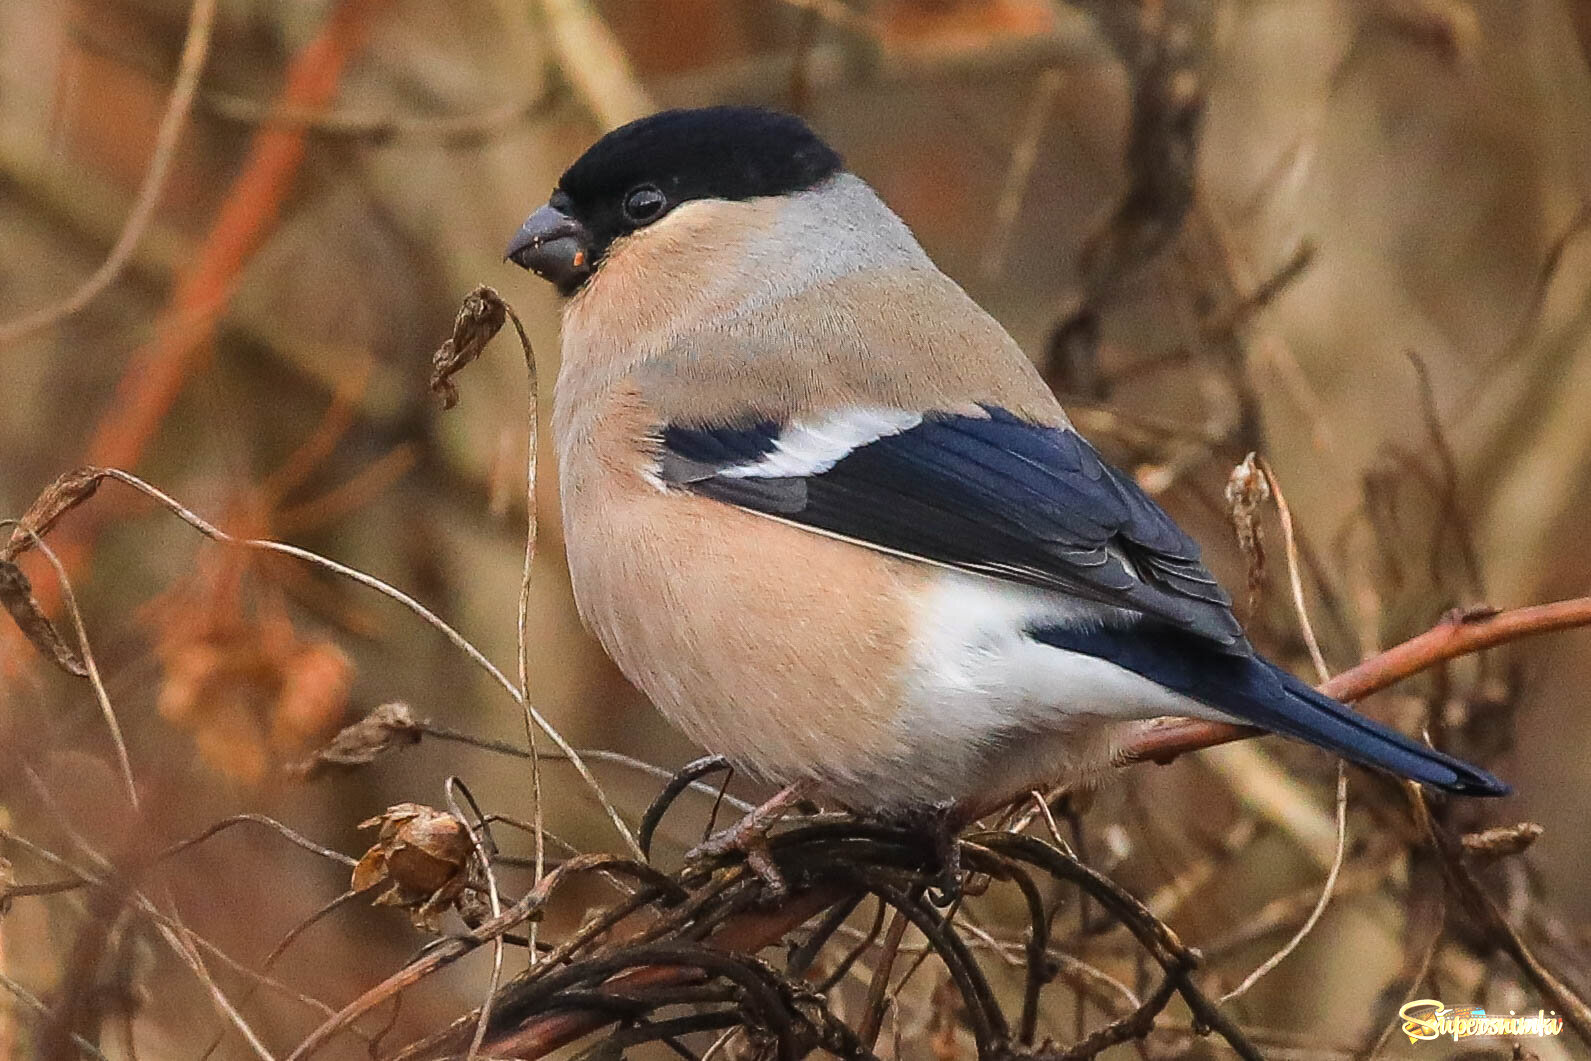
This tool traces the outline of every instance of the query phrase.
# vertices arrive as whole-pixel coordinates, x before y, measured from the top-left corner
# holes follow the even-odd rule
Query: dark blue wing
[[[1508,787],[1490,774],[1402,735],[1338,703],[1252,653],[1231,613],[1228,598],[1200,562],[1198,548],[1134,482],[1111,467],[1075,432],[1029,422],[987,406],[988,417],[932,414],[920,418],[859,412],[853,421],[793,426],[766,421],[725,427],[667,426],[661,433],[660,473],[665,482],[735,505],[886,550],[1009,580],[1063,591],[1135,612],[1143,618],[1125,625],[1076,623],[1026,631],[1038,643],[1103,659],[1238,719],[1447,790],[1472,795],[1504,795]]]
[[[667,426],[661,432],[663,480],[706,496],[889,551],[1016,582],[1060,590],[1144,614],[1240,655],[1249,651],[1227,596],[1201,562],[1198,547],[1131,479],[1107,465],[1077,432],[1033,423],[988,406],[986,417],[930,413],[914,426],[858,445],[829,461],[817,461],[808,474],[782,474],[779,462],[767,459],[778,447],[783,426],[769,422],[720,427]],[[756,473],[759,460],[768,466],[767,474]]]

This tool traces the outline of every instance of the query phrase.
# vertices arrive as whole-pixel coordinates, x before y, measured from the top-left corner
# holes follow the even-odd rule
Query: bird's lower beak
[[[566,293],[577,287],[591,272],[590,251],[590,233],[578,222],[549,204],[538,209],[527,219],[507,248],[507,259],[549,281]]]

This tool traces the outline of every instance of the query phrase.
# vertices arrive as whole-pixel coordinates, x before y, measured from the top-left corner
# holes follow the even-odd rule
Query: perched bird
[[[566,295],[554,417],[569,565],[580,614],[629,679],[692,739],[760,778],[825,794],[856,811],[902,817],[926,811],[981,813],[1032,788],[1095,774],[1110,763],[1136,721],[1167,715],[1252,724],[1443,790],[1472,795],[1505,794],[1497,778],[1357,713],[1255,654],[1193,541],[1127,476],[1112,467],[1080,436],[1015,340],[932,262],[905,225],[799,118],[753,108],[721,107],[661,112],[608,133],[574,163],[514,238],[507,255]]]

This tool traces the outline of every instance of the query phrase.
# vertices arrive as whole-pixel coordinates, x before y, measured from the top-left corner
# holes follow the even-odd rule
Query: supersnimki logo
[[[1447,1007],[1439,1000],[1424,999],[1407,1002],[1400,1010],[1401,1029],[1411,1043],[1449,1037],[1455,1042],[1466,1039],[1488,1037],[1547,1037],[1560,1035],[1565,1022],[1554,1013],[1539,1010],[1534,1014],[1519,1015],[1511,1011],[1507,1014],[1490,1014],[1480,1007]]]

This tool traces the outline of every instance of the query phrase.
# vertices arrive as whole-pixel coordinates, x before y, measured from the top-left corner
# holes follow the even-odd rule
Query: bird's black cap
[[[603,136],[563,173],[548,206],[585,230],[584,254],[572,258],[554,252],[568,236],[562,228],[557,238],[543,234],[550,214],[535,226],[528,221],[508,250],[509,258],[556,283],[566,294],[578,289],[615,240],[657,220],[682,203],[702,199],[742,200],[787,194],[810,188],[844,168],[841,158],[798,117],[755,107],[723,106],[665,111],[632,122]]]
[[[737,200],[795,192],[811,187],[841,168],[841,159],[799,117],[754,107],[723,106],[661,112],[624,125],[596,141],[563,175],[557,187],[580,206],[594,206],[606,199],[615,199],[639,184],[655,184],[675,203],[704,198]]]

